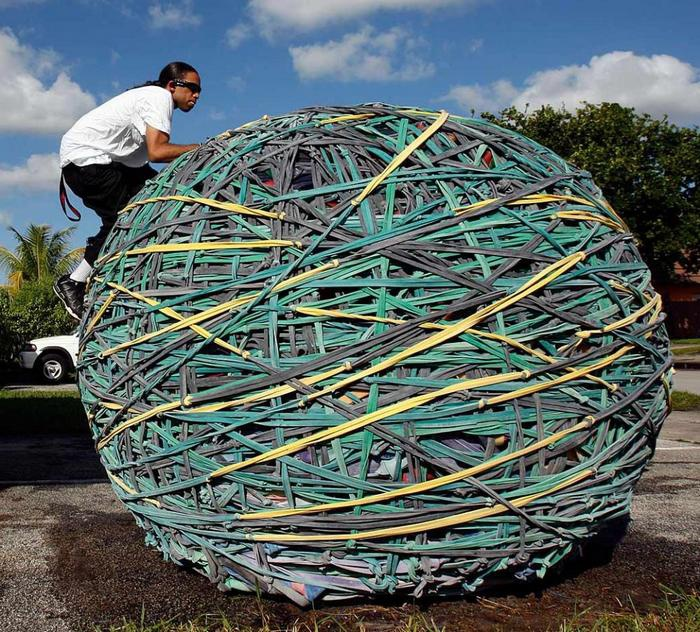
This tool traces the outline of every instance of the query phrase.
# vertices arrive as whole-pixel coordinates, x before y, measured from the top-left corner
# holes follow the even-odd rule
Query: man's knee
[[[127,171],[128,191],[128,198],[127,202],[133,197],[140,192],[146,182],[156,176],[159,173],[149,165],[145,165],[145,166]]]
[[[97,164],[80,167],[69,165],[63,169],[64,176],[68,185],[83,201],[86,206],[94,211],[102,220],[104,224],[113,215],[112,226],[116,220],[116,214],[126,203],[130,197],[129,192],[128,182],[124,175],[122,167],[113,163],[107,164]]]

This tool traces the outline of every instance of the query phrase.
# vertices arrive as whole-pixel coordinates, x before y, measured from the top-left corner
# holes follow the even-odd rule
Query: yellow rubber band
[[[92,331],[92,330],[102,317],[113,301],[117,295],[117,292],[111,291],[101,307],[93,318],[87,326],[83,335],[85,336]]]
[[[118,410],[120,411],[124,409],[123,405],[112,402],[106,401],[100,401],[100,407],[111,410]],[[134,413],[138,413],[138,411],[134,409],[128,409],[128,412]]]
[[[492,405],[501,403],[547,389],[554,386],[585,376],[590,372],[594,372],[611,364],[616,360],[623,356],[629,351],[634,348],[632,345],[626,345],[613,354],[592,365],[580,368],[552,380],[540,383],[487,399],[485,404]]]
[[[606,199],[601,199],[600,201],[605,208],[610,212],[623,228],[626,232],[630,232],[628,225],[624,221],[617,213],[609,203]]]
[[[421,395],[410,398],[341,424],[324,430],[250,458],[244,461],[219,468],[210,474],[209,478],[212,479],[257,463],[269,461],[298,451],[310,445],[345,435],[375,422],[430,402],[445,395],[460,391],[479,388],[486,386],[524,378],[526,372],[512,372],[493,376],[467,380]],[[573,380],[608,366],[634,348],[632,345],[626,345],[615,353],[592,365],[580,368],[552,380],[533,385],[484,400],[483,406],[490,406],[547,389],[553,386]]]
[[[553,217],[564,219],[582,221],[592,221],[600,223],[609,227],[619,232],[626,232],[624,227],[622,225],[615,221],[602,215],[580,211],[561,211],[554,213]]]
[[[214,242],[194,243],[172,244],[155,244],[143,247],[115,253],[116,254],[108,255],[98,261],[98,265],[106,260],[108,262],[127,256],[157,253],[174,253],[179,252],[202,251],[235,250],[259,249],[279,247],[301,247],[301,243],[296,241],[284,240],[251,240],[253,241],[233,242]]]
[[[175,401],[160,405],[151,409],[123,422],[117,426],[98,442],[97,446],[99,450],[110,441],[113,437],[127,429],[163,412],[167,412],[183,406],[180,400]]]
[[[98,442],[98,449],[102,448],[115,436],[128,428],[138,424],[160,413],[169,411],[188,404],[177,399],[177,401],[159,406],[138,415],[121,423],[106,436]],[[286,288],[302,282],[322,272],[339,266],[339,261],[335,259],[328,263],[285,280],[272,289],[275,293]],[[110,281],[109,286],[149,305],[157,308],[162,313],[174,319],[182,324],[186,319],[171,308],[160,308],[158,302]],[[251,355],[248,351],[242,350],[217,337],[212,340],[217,345],[245,359]],[[339,367],[306,379],[312,384],[344,371],[350,370],[347,363]],[[211,333],[201,326],[191,324],[187,325],[196,333],[207,339],[211,337]],[[101,353],[102,357],[116,352],[114,348]],[[183,412],[192,412],[197,409],[189,409]]]
[[[297,391],[293,386],[283,385],[259,393],[235,400],[202,406],[195,408],[188,409],[185,413],[206,413],[215,412],[229,408],[255,402],[263,401],[278,397]],[[298,381],[305,385],[310,386],[336,375],[347,370],[345,365],[341,365],[310,377],[303,378]]]
[[[309,399],[315,399],[369,376],[387,369],[412,356],[427,350],[463,333],[481,321],[519,301],[545,286],[585,258],[585,252],[576,252],[549,266],[534,276],[512,294],[497,301],[455,324],[449,326],[426,339],[403,350],[365,369],[324,388],[309,396]]]
[[[162,334],[188,327],[203,336],[209,337],[207,330],[197,326],[198,322],[209,318],[222,312],[250,301],[252,298],[240,298],[217,306],[194,316],[185,318],[170,308],[157,308],[162,313],[173,318],[177,321],[162,329],[151,332],[133,340],[127,341],[116,346],[102,351],[100,357],[105,358],[131,346],[139,344]],[[109,283],[109,285],[132,296],[152,306],[157,307],[159,303],[115,283]],[[242,356],[244,352],[219,338],[217,343],[238,355]]]
[[[657,294],[647,303],[642,307],[625,317],[607,325],[601,329],[589,330],[584,330],[575,334],[579,337],[584,339],[596,334],[608,333],[615,330],[629,325],[633,323],[650,311],[655,310],[661,311],[661,296]],[[652,318],[652,322],[656,320],[656,318]]]
[[[479,474],[492,469],[497,466],[521,457],[551,445],[563,438],[580,430],[589,429],[592,425],[590,420],[585,420],[567,429],[556,433],[519,450],[499,456],[481,464],[441,477],[390,491],[354,499],[297,508],[289,508],[246,513],[239,516],[240,520],[258,520],[305,514],[331,511],[379,503],[396,498],[409,495],[420,494]]]
[[[350,121],[366,119],[375,117],[376,115],[372,113],[368,113],[364,114],[357,114],[345,115],[334,117],[322,119],[317,122],[317,125],[320,125],[336,123]]]
[[[122,209],[119,214],[125,213],[137,207],[152,203],[166,201],[177,201],[192,204],[199,204],[244,215],[263,217],[275,219],[281,219],[279,213],[257,209],[253,209],[239,204],[214,200],[208,198],[184,196],[185,195],[169,195],[167,196],[159,196],[136,201],[131,203]]]
[[[379,175],[372,179],[358,196],[351,202],[355,205],[358,205],[395,170],[418,148],[428,140],[443,124],[447,119],[449,114],[443,110],[436,121],[429,126],[426,130],[395,157]]]
[[[298,313],[311,316],[343,318],[390,324],[403,324],[408,321],[397,319],[393,319],[333,310],[303,306],[294,306],[292,310]],[[521,343],[514,339],[503,335],[471,329],[467,329],[464,333],[488,339],[501,341],[551,364],[557,363],[557,359]],[[604,386],[609,390],[615,390],[616,386],[596,376],[588,375],[587,378]],[[419,324],[419,328],[444,330],[447,326],[435,323],[426,322]],[[568,371],[575,370],[569,367]]]
[[[120,479],[111,473],[107,472],[109,479],[124,491],[129,494],[137,494],[138,492],[134,489],[129,486]],[[160,508],[162,506],[160,502],[156,500],[147,498],[142,501]]]
[[[406,399],[335,426],[315,433],[253,457],[241,462],[228,465],[213,471],[209,476],[210,480],[255,464],[272,460],[298,451],[310,445],[346,435],[373,423],[398,414],[430,402],[441,397],[458,392],[506,382],[523,378],[523,373],[518,371],[491,376],[466,380],[426,393]]]
[[[234,299],[230,301],[220,304],[189,317],[185,319],[169,307],[158,311],[176,319],[177,322],[129,341],[117,345],[102,352],[101,357],[107,357],[121,350],[144,342],[161,335],[187,327],[191,328],[199,333],[207,331],[203,329],[197,330],[194,325],[226,311],[238,308],[249,303],[259,296],[259,292]],[[340,263],[336,259],[328,263],[285,280],[281,282],[271,290],[274,294],[288,288],[301,283],[327,270],[337,267]],[[152,306],[158,305],[157,301],[152,301],[139,294],[111,282],[109,285],[127,293],[136,298],[143,301]],[[242,351],[225,343],[232,350],[239,355],[245,357]]]
[[[279,542],[297,542],[362,540],[394,537],[466,524],[481,519],[508,512],[508,507],[500,503],[495,506],[464,512],[451,516],[435,519],[413,524],[342,534],[285,534],[265,533],[252,535],[250,539],[254,541]],[[594,474],[594,470],[587,469],[544,491],[515,499],[511,501],[512,505],[519,508],[525,506],[534,501],[569,487]]]
[[[576,196],[548,194],[530,194],[514,200],[502,203],[506,206],[515,206],[525,204],[542,204],[551,202],[562,201],[571,202],[595,208],[595,204],[585,199]],[[499,198],[488,198],[466,206],[458,207],[452,210],[457,214],[465,214],[479,209],[499,200]]]

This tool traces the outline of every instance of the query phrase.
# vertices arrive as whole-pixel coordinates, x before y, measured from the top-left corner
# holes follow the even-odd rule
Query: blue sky
[[[446,109],[459,113],[547,103],[573,108],[581,101],[616,101],[687,126],[700,124],[700,49],[697,31],[700,20],[699,1],[672,0],[662,3],[643,0],[245,0],[234,2],[193,0],[0,0],[0,60],[3,70],[0,122],[0,246],[15,247],[8,226],[22,230],[31,222],[49,224],[56,228],[68,226],[57,202],[57,153],[62,133],[86,111],[128,87],[156,77],[163,64],[179,58],[199,68],[205,89],[193,112],[174,114],[172,142],[193,143],[265,114],[277,114],[316,104],[346,104],[379,101]],[[97,219],[88,210],[73,235],[74,247],[97,230]]]

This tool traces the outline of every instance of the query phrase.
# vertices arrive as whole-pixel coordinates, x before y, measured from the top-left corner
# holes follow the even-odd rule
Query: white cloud
[[[4,66],[11,65],[7,70],[13,71],[28,72],[38,75],[44,75],[54,70],[60,58],[55,51],[48,49],[36,49],[22,45],[17,37],[10,28],[0,26],[0,61]]]
[[[209,108],[208,113],[209,111],[209,119],[216,121],[223,121],[226,117],[226,113],[220,109],[214,108]]]
[[[518,96],[518,90],[508,81],[500,80],[485,86],[478,84],[453,86],[448,93],[442,96],[441,100],[458,102],[459,106],[468,111],[474,110],[477,114],[483,111],[493,111],[502,109],[505,105],[509,105]]]
[[[195,13],[192,0],[183,0],[179,3],[163,3],[157,2],[151,5],[148,10],[151,22],[150,23],[151,27],[157,29],[180,29],[193,26],[197,26],[201,24],[202,20],[201,16]]]
[[[578,108],[584,101],[589,103],[614,102],[659,117],[667,114],[671,120],[681,123],[698,122],[700,118],[700,83],[697,68],[670,55],[641,56],[628,51],[616,51],[592,57],[588,64],[566,66],[537,72],[527,78],[523,86],[517,87],[506,79],[484,86],[478,84],[455,86],[442,99],[456,101],[463,109],[497,110],[510,105],[534,109],[546,104],[571,110]]]
[[[333,40],[320,44],[289,48],[295,70],[301,79],[308,79],[330,78],[342,81],[362,80],[367,81],[405,81],[416,80],[431,76],[435,72],[434,64],[421,60],[418,56],[419,49],[425,45],[423,41],[410,35],[406,30],[396,27],[384,32],[378,32],[370,27],[364,27],[359,32],[347,34],[340,40]]]
[[[251,36],[251,26],[246,23],[238,23],[226,30],[226,42],[229,47],[233,49],[237,48],[242,43]]]
[[[289,29],[307,31],[331,23],[346,22],[352,19],[358,19],[381,10],[417,10],[428,11],[447,6],[460,6],[470,8],[489,1],[485,0],[424,0],[249,0],[248,9],[250,16],[265,36],[272,37],[275,33]]]
[[[484,43],[484,39],[482,38],[472,39],[469,45],[469,52],[474,53],[478,51],[482,48]]]
[[[240,93],[244,91],[247,85],[245,78],[238,76],[232,76],[227,79],[226,84],[235,92]]]
[[[8,228],[12,222],[12,214],[6,211],[0,210],[0,227],[4,228]]]
[[[38,50],[22,45],[10,29],[0,29],[0,66],[13,76],[12,89],[5,90],[2,116],[0,116],[0,132],[41,133],[51,134],[66,131],[78,117],[96,105],[94,97],[86,92],[61,69],[52,84],[44,84],[42,77],[55,74],[59,59],[55,52],[48,50]]]
[[[24,191],[45,191],[58,190],[58,185],[60,171],[58,154],[32,154],[22,166],[0,165],[0,195],[6,194],[11,191],[20,189]]]

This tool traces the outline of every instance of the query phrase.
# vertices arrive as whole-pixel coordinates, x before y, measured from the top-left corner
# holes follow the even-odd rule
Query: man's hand
[[[170,136],[160,130],[147,126],[146,129],[146,143],[149,161],[153,162],[162,163],[170,162],[186,152],[196,149],[199,145],[195,144],[183,145],[170,143]]]

